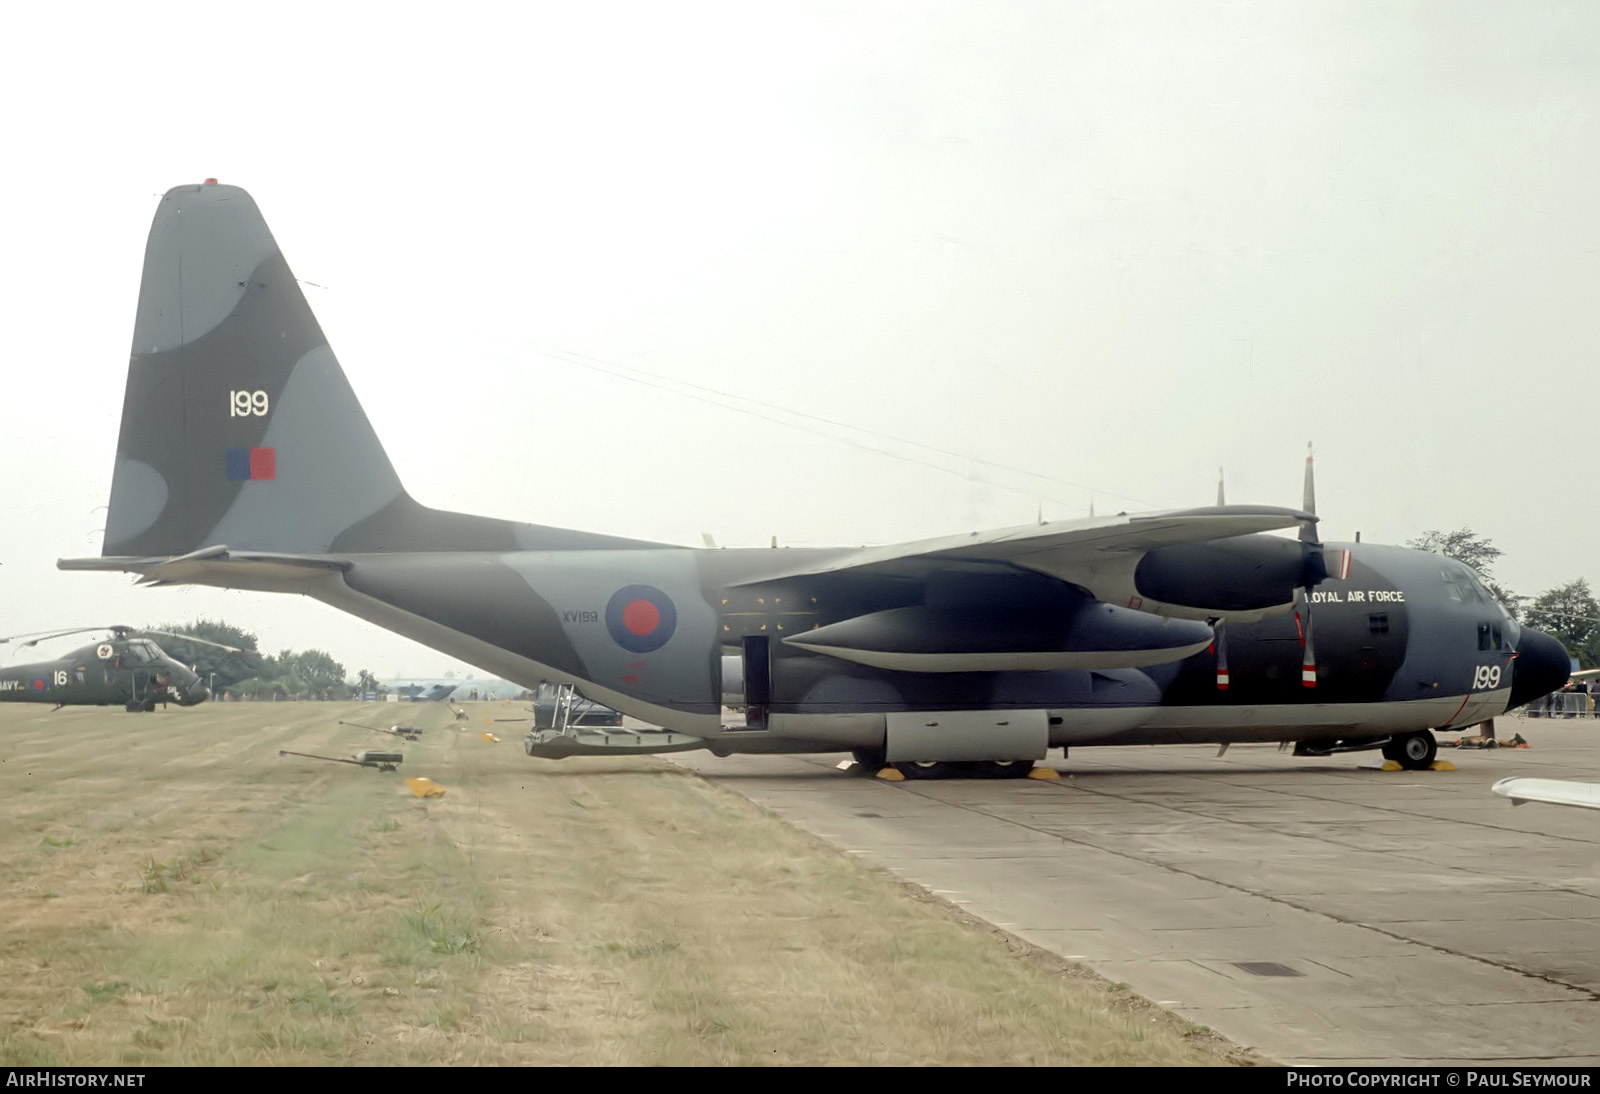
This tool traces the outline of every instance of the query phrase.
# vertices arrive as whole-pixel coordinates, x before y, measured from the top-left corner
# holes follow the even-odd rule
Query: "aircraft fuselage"
[[[809,573],[851,551],[700,549],[361,554],[346,557],[314,584],[275,584],[269,565],[223,564],[230,586],[302,591],[529,687],[545,681],[576,684],[589,697],[650,724],[703,738],[720,751],[828,749],[881,746],[888,716],[908,712],[1045,711],[1049,745],[1348,739],[1475,724],[1507,710],[1518,670],[1526,688],[1565,678],[1565,651],[1547,637],[1519,628],[1466,568],[1434,554],[1372,544],[1337,544],[1352,553],[1348,573],[1316,583],[1295,606],[1216,626],[1217,639],[1197,652],[1140,668],[960,668],[963,655],[985,664],[1051,653],[1060,636],[1006,628],[987,648],[972,619],[1048,614],[1048,597],[1060,596],[1062,613],[1078,609],[1058,581],[1016,569],[978,564],[957,575]],[[792,640],[862,616],[890,619],[913,608],[924,633],[878,635],[876,654],[923,655],[941,618],[953,620],[945,643],[956,667],[934,672],[887,668],[797,645]],[[220,584],[199,561],[173,578]],[[1305,678],[1307,621],[1314,632],[1314,682]],[[1138,614],[1158,627],[1197,625]],[[745,709],[747,720],[727,717],[728,706]],[[1038,648],[1015,648],[1032,634]]]

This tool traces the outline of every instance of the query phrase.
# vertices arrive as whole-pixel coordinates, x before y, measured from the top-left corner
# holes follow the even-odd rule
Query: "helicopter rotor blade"
[[[246,651],[240,648],[186,634],[156,630],[144,630],[139,633],[163,636],[215,647],[234,654],[240,654],[253,651]]]
[[[100,627],[89,627],[75,628],[51,632],[29,632],[0,638],[0,644],[8,643],[17,639],[26,638],[30,640],[19,644],[26,646],[35,646],[38,642],[80,633],[111,630],[101,625]]]

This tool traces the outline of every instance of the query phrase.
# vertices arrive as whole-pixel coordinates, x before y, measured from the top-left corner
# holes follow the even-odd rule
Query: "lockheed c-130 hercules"
[[[182,706],[193,706],[211,697],[208,686],[192,671],[142,635],[161,634],[238,653],[239,649],[191,636],[159,631],[138,631],[126,626],[115,625],[0,638],[0,645],[24,638],[20,646],[35,646],[39,642],[85,632],[109,632],[109,639],[82,647],[54,660],[0,668],[0,702],[50,703],[58,707],[72,705],[123,705],[128,712],[153,711],[158,703],[174,702]]]
[[[652,734],[534,730],[525,745],[535,756],[709,749],[716,753],[840,751],[914,775],[1023,775],[1049,748],[1142,743],[1294,742],[1303,754],[1377,747],[1409,768],[1433,762],[1435,730],[1474,725],[1562,685],[1570,663],[1559,641],[1513,621],[1467,567],[1427,552],[1319,540],[1308,467],[1302,507],[1226,505],[1042,524],[873,548],[750,550],[689,548],[425,508],[405,492],[259,211],[246,191],[210,181],[174,188],[161,199],[147,245],[102,557],[61,561],[62,569],[131,571],[153,586],[185,583],[308,595],[528,687],[553,682],[662,729]]]

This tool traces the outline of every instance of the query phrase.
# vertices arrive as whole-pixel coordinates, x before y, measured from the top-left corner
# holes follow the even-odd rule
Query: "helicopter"
[[[128,712],[152,712],[158,703],[174,702],[181,706],[193,706],[210,698],[210,690],[197,674],[142,635],[157,634],[212,646],[237,654],[241,649],[188,635],[162,631],[144,631],[123,625],[88,627],[45,633],[24,634],[0,638],[0,645],[26,638],[19,646],[35,646],[39,642],[86,632],[108,632],[109,639],[82,647],[54,660],[0,668],[0,702],[53,703],[57,709],[67,705],[123,705]]]

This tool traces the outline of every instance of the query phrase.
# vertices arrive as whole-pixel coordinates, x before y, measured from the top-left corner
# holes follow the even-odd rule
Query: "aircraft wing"
[[[1574,781],[1521,777],[1500,779],[1491,788],[1494,793],[1510,799],[1515,806],[1531,801],[1596,809],[1600,809],[1600,783],[1587,783]]]
[[[1262,611],[1190,610],[1141,595],[1133,580],[1133,571],[1147,553],[1158,548],[1201,544],[1252,534],[1303,526],[1316,519],[1312,513],[1282,507],[1229,505],[1024,526],[866,549],[833,557],[819,564],[802,566],[780,576],[793,577],[853,572],[881,575],[919,576],[935,569],[1013,567],[1036,571],[1083,588],[1098,599],[1156,613],[1201,618],[1260,617]],[[773,579],[769,574],[746,582],[757,585]]]

